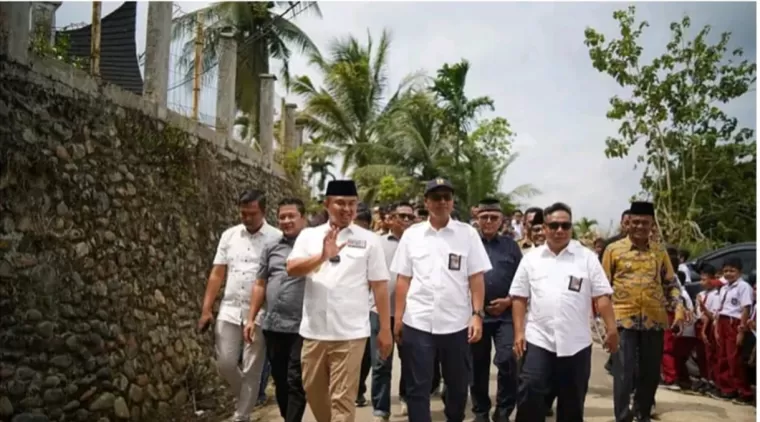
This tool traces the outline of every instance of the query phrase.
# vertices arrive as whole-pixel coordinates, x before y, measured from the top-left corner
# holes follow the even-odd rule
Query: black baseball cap
[[[426,195],[435,190],[440,189],[447,189],[454,193],[454,188],[450,181],[444,178],[439,177],[428,181],[425,188],[424,195]]]

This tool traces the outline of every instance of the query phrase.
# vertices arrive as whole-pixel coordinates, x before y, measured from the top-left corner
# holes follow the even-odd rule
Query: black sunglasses
[[[547,227],[550,229],[555,231],[561,228],[565,231],[569,231],[572,227],[572,223],[570,222],[549,222],[551,223],[547,223]]]
[[[411,221],[415,219],[415,218],[414,214],[398,213],[400,214],[396,214],[396,215],[400,220]]]
[[[501,216],[490,214],[486,215],[480,215],[479,214],[478,219],[483,221],[486,222],[497,222],[500,217]]]
[[[450,193],[441,193],[433,192],[435,193],[430,193],[429,196],[430,200],[435,201],[439,201],[443,200],[446,201],[450,201],[453,199],[453,195]]]

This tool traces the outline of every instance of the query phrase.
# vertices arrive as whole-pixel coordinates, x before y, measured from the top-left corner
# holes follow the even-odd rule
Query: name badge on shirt
[[[583,280],[582,278],[578,278],[574,276],[570,276],[569,278],[569,282],[568,289],[569,290],[576,292],[580,292]]]
[[[352,248],[366,249],[366,240],[348,239],[347,242],[347,247]]]
[[[453,254],[449,254],[448,264],[448,268],[449,270],[458,271],[461,269],[461,256],[459,255]]]

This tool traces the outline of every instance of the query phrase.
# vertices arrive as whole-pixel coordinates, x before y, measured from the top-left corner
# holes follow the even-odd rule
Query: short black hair
[[[295,198],[285,198],[278,202],[278,212],[281,207],[291,205],[295,205],[300,215],[303,216],[305,215],[305,205],[301,199]]]
[[[728,257],[723,261],[722,268],[724,268],[729,267],[734,268],[740,271],[743,270],[743,265],[741,259],[737,257]]]
[[[523,214],[526,215],[532,213],[542,213],[543,211],[541,208],[537,207],[531,207],[527,209],[526,210]]]
[[[621,220],[626,216],[630,215],[630,209],[627,209],[623,211],[621,215]]]
[[[566,204],[561,202],[557,202],[544,209],[543,213],[545,218],[558,211],[563,211],[567,213],[572,219],[572,213],[571,208]]]
[[[256,189],[248,189],[243,191],[240,195],[238,199],[238,204],[240,206],[254,202],[258,203],[260,209],[263,211],[266,209],[266,198],[264,192]]]
[[[373,222],[372,221],[372,214],[369,208],[366,208],[366,209],[358,211],[356,215],[355,220],[362,221],[369,223]]]
[[[394,211],[398,209],[400,207],[408,207],[413,209],[414,211],[414,207],[408,202],[404,201],[400,201],[393,205],[392,210]]]
[[[678,250],[678,257],[684,260],[685,262],[691,255],[691,251],[690,253],[688,249],[683,249],[683,248]]]
[[[699,268],[700,275],[701,274],[706,274],[713,277],[716,275],[717,271],[714,266],[708,263],[703,263]]]

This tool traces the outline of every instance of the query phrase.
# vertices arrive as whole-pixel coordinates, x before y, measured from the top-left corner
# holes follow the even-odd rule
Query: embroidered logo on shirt
[[[347,241],[347,246],[351,248],[355,248],[364,249],[366,248],[366,241],[364,240],[350,239],[348,240]]]
[[[574,276],[570,276],[569,279],[568,290],[570,290],[576,292],[580,292],[583,280],[582,278],[578,278]]]
[[[458,271],[461,269],[461,256],[459,255],[453,254],[449,254],[448,264],[448,268],[449,270]]]
[[[739,306],[739,300],[736,298],[732,298],[730,302],[732,306]]]

